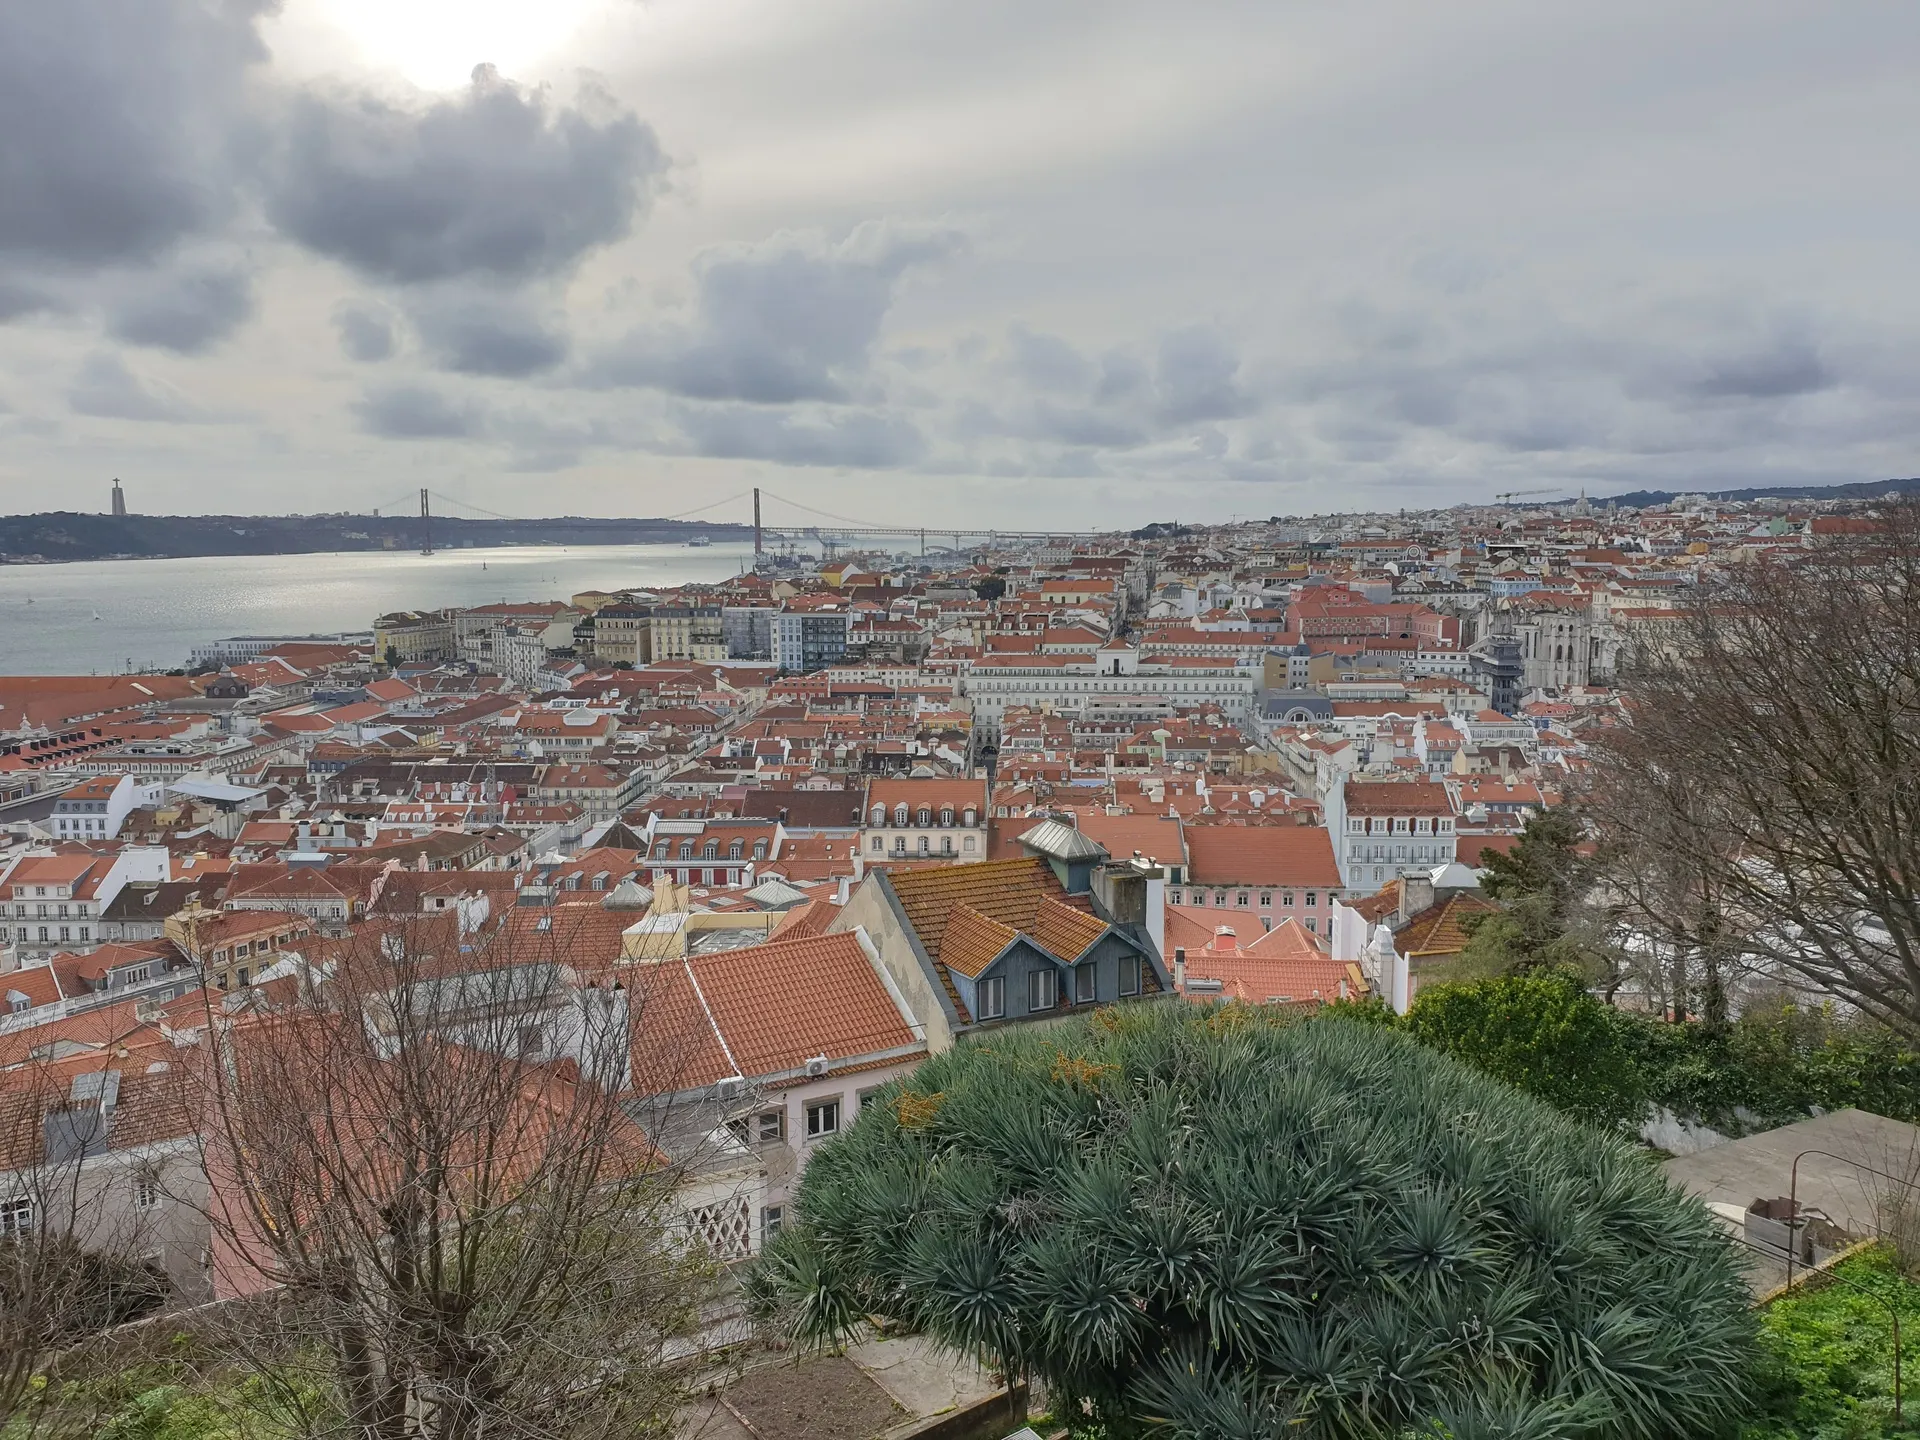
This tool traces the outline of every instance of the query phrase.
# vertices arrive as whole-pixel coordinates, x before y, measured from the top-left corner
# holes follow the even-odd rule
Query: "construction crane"
[[[1551,488],[1536,488],[1533,489],[1499,492],[1494,497],[1496,501],[1502,504],[1509,504],[1516,498],[1554,493]]]

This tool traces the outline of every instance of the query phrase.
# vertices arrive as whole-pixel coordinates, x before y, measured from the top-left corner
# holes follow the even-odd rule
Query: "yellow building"
[[[451,618],[446,611],[397,612],[379,617],[374,624],[375,656],[383,661],[392,658],[397,664],[434,663],[454,658],[454,636]]]
[[[717,606],[657,606],[652,608],[651,623],[652,660],[723,661],[728,654],[721,609]]]
[[[594,654],[596,658],[612,663],[638,666],[648,664],[655,656],[653,640],[653,609],[649,606],[626,604],[602,606],[594,616]]]

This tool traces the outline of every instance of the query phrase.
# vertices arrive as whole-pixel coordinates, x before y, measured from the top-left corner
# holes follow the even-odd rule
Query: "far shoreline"
[[[446,554],[481,553],[511,550],[536,550],[563,553],[573,550],[635,548],[721,548],[728,545],[752,543],[749,539],[712,541],[709,546],[698,546],[687,540],[634,540],[582,541],[564,545],[542,542],[525,542],[479,545],[451,545],[436,548],[428,554],[415,549],[380,547],[338,549],[183,552],[151,555],[120,553],[104,555],[61,557],[32,557],[0,556],[0,569],[53,567],[79,564],[200,559],[230,559],[283,558],[305,556],[366,556],[391,555],[397,558],[426,558]]]

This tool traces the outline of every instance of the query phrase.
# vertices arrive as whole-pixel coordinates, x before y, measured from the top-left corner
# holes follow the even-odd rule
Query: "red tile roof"
[[[959,908],[965,907],[993,921],[1031,935],[1044,901],[1050,898],[1073,908],[1091,908],[1084,896],[1068,896],[1048,864],[1035,856],[885,873],[871,882],[888,885],[928,956],[934,959],[953,1007],[963,1020],[970,1018],[954,984],[938,964],[947,924]]]
[[[1076,960],[1106,933],[1108,926],[1096,917],[1049,896],[1042,900],[1029,929],[1032,938],[1053,955],[1068,961]]]
[[[909,1024],[852,932],[768,943],[634,968],[621,974],[632,994],[635,1087],[663,1093],[707,1086],[737,1073],[750,1079],[803,1074],[807,1060],[820,1054],[835,1062],[861,1062],[899,1051],[905,1059],[926,1045]]]
[[[1348,815],[1414,816],[1451,815],[1453,810],[1447,788],[1439,782],[1412,782],[1348,783],[1345,788],[1345,803]]]
[[[1189,879],[1196,884],[1304,888],[1315,887],[1338,888],[1341,882],[1329,832],[1321,827],[1284,824],[1252,826],[1228,825],[1193,825],[1185,828]]]

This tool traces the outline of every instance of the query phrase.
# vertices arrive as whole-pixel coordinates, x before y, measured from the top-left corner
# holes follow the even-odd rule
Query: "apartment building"
[[[866,826],[860,848],[870,865],[888,859],[946,859],[961,862],[978,862],[987,857],[989,807],[985,780],[917,778],[874,779],[868,784],[865,799]]]
[[[852,618],[848,611],[841,609],[815,609],[773,614],[770,624],[770,648],[773,663],[787,673],[809,673],[838,663],[847,654]]]
[[[1263,671],[1260,664],[1191,656],[1143,656],[1136,649],[1107,649],[1090,655],[993,654],[976,660],[965,678],[965,692],[973,701],[976,725],[984,739],[997,741],[1002,716],[1013,706],[1071,714],[1103,704],[1125,714],[1127,699],[1137,699],[1152,707],[1216,709],[1228,722],[1250,728],[1255,719]],[[1151,707],[1145,718],[1164,712]]]
[[[1428,869],[1448,864],[1456,860],[1457,828],[1453,799],[1445,785],[1430,781],[1355,782],[1340,773],[1322,799],[1344,889],[1370,891],[1395,878],[1410,867]]]
[[[721,608],[717,606],[653,606],[650,619],[651,657],[652,661],[673,660],[719,661],[729,658]]]
[[[455,657],[454,628],[450,612],[443,610],[397,612],[379,617],[374,625],[374,650],[378,658],[402,664],[439,663]]]

